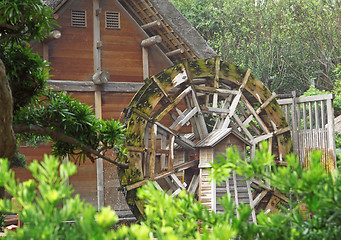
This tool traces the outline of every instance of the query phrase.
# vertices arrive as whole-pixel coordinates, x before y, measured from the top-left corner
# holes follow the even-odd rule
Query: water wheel
[[[119,175],[128,203],[136,216],[140,217],[143,212],[143,202],[136,198],[136,190],[149,180],[153,181],[154,185],[172,195],[176,195],[181,189],[185,189],[189,192],[196,193],[201,178],[198,166],[199,160],[196,144],[214,132],[228,130],[234,132],[250,145],[250,155],[252,155],[258,143],[264,140],[268,140],[272,151],[276,156],[276,160],[281,162],[283,157],[292,150],[292,145],[289,128],[284,115],[275,98],[277,94],[272,94],[250,71],[217,59],[203,59],[191,61],[184,61],[157,74],[145,80],[145,84],[135,95],[125,113],[125,119],[127,130],[125,146],[128,151],[125,161],[130,164],[128,169],[119,169]]]

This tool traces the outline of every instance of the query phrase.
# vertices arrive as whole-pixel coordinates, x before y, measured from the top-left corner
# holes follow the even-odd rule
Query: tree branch
[[[116,165],[117,166],[123,168],[128,168],[128,164],[121,163],[111,159],[102,154],[98,151],[86,145],[74,138],[66,135],[60,132],[55,131],[48,128],[35,125],[29,125],[19,124],[17,125],[13,125],[13,129],[15,133],[33,133],[42,135],[46,135],[50,136],[53,140],[57,140],[65,142],[71,144],[75,145],[81,149],[83,151],[90,154],[96,155],[96,156]]]

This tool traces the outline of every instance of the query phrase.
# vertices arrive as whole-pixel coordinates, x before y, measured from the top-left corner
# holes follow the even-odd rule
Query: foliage
[[[231,239],[238,236],[242,239],[253,239],[256,237],[255,232],[255,225],[249,223],[249,218],[251,210],[248,206],[241,204],[237,209],[239,215],[239,219],[235,214],[235,207],[229,195],[219,200],[225,209],[225,213],[218,213],[212,212],[198,202],[192,195],[188,194],[184,191],[180,193],[178,199],[156,189],[150,181],[149,184],[138,191],[138,197],[146,201],[145,212],[145,220],[140,224],[150,230],[151,238],[162,239],[222,239]]]
[[[303,96],[307,96],[322,95],[334,93],[336,95],[334,95],[335,97],[333,102],[334,104],[335,115],[337,116],[338,115],[341,113],[341,95],[337,93],[337,92],[333,90],[333,91],[320,90],[315,87],[312,84],[307,91],[303,93],[302,97]]]
[[[37,53],[32,53],[29,47],[29,41],[34,40],[41,41],[47,36],[56,24],[56,22],[52,17],[52,10],[44,6],[40,0],[6,0],[0,2],[0,59],[4,62],[14,99],[14,110],[15,110],[29,102],[32,98],[41,92],[45,85],[45,81],[48,76],[48,72],[47,63],[42,60]]]
[[[30,164],[29,168],[35,180],[31,179],[22,183],[16,182],[13,171],[7,169],[9,165],[7,160],[0,159],[0,185],[5,187],[6,191],[14,197],[18,205],[14,205],[11,200],[0,199],[0,211],[14,211],[19,213],[21,222],[25,223],[23,228],[18,229],[17,232],[10,232],[7,236],[8,239],[114,239],[110,237],[110,229],[118,220],[116,214],[108,207],[103,208],[97,213],[93,206],[84,202],[78,195],[72,198],[73,191],[72,187],[67,185],[66,179],[76,173],[76,166],[72,163],[60,164],[57,158],[45,156],[44,161],[40,164],[36,161]],[[67,222],[74,221],[74,223]]]
[[[52,26],[55,22],[52,17],[52,10],[43,6],[42,2],[39,0],[6,0],[0,2],[0,11],[1,15],[0,22],[0,43],[5,43],[8,45],[20,45],[24,41],[37,40],[39,41],[45,38],[48,33],[52,30]]]
[[[17,45],[11,46],[0,46],[0,58],[4,63],[6,67],[6,71],[9,81],[12,92],[13,99],[14,103],[14,110],[18,110],[20,106],[24,106],[32,101],[32,99],[38,95],[40,95],[45,87],[46,80],[49,77],[47,63],[36,53],[32,53],[30,48],[26,46]]]
[[[175,198],[157,190],[151,182],[138,190],[138,197],[145,201],[145,220],[138,224],[133,224],[129,227],[125,226],[119,226],[114,230],[110,229],[117,221],[117,216],[108,206],[97,213],[93,207],[80,200],[78,195],[71,199],[72,187],[67,185],[65,179],[77,172],[74,163],[61,164],[53,157],[45,156],[45,160],[40,164],[35,160],[29,167],[35,180],[31,180],[21,183],[16,182],[13,172],[8,169],[8,163],[5,159],[0,161],[0,186],[5,186],[6,190],[14,197],[22,209],[15,205],[9,200],[0,200],[0,211],[17,211],[25,225],[19,230],[8,234],[8,239],[182,239],[186,238],[191,239],[337,239],[341,233],[341,180],[338,170],[328,173],[321,167],[320,162],[321,152],[315,152],[311,155],[310,168],[303,169],[294,155],[289,155],[287,159],[288,167],[277,167],[273,160],[274,158],[268,150],[267,145],[263,144],[253,159],[249,162],[240,158],[236,150],[228,149],[225,156],[221,156],[212,165],[212,176],[218,183],[226,179],[232,170],[245,175],[262,179],[270,180],[271,184],[291,199],[289,209],[283,208],[278,212],[271,214],[260,213],[257,217],[258,225],[250,224],[249,219],[251,211],[249,207],[242,204],[236,209],[229,196],[225,196],[220,201],[226,212],[220,214],[211,212],[196,201],[194,197],[183,191]],[[272,171],[264,170],[271,165]],[[235,210],[239,212],[239,217],[235,214]],[[302,212],[303,206],[308,210]]]
[[[97,118],[93,112],[92,107],[82,103],[67,94],[61,92],[46,91],[41,99],[37,99],[31,104],[21,108],[17,112],[14,118],[14,124],[28,124],[40,126],[54,131],[61,132],[76,139],[82,143],[94,149],[99,149],[103,151],[110,149],[122,154],[121,144],[124,138],[125,127],[118,121],[112,120],[102,120]],[[68,154],[76,158],[79,162],[87,156],[92,159],[91,155],[81,150],[78,146],[66,142],[61,139],[50,139],[54,143],[52,149],[55,156],[64,156]],[[30,140],[38,134],[25,133],[21,135],[21,140]]]
[[[327,173],[320,164],[321,152],[314,152],[311,154],[310,165],[308,169],[303,169],[300,165],[298,159],[294,154],[287,156],[286,160],[288,165],[285,167],[280,167],[276,166],[273,160],[273,156],[267,151],[267,144],[263,143],[261,151],[256,151],[256,156],[249,163],[239,157],[237,152],[232,149],[228,149],[225,157],[219,157],[220,163],[216,161],[212,164],[213,170],[212,176],[219,182],[226,178],[231,170],[235,170],[240,174],[244,173],[248,177],[253,177],[270,181],[272,186],[288,196],[292,199],[289,209],[282,208],[282,212],[268,215],[262,213],[257,216],[258,222],[258,236],[262,239],[337,239],[341,233],[341,205],[339,200],[341,196],[341,179],[337,169],[333,172]],[[268,166],[271,166],[272,171],[267,171]],[[302,211],[303,206],[308,210]]]
[[[309,0],[302,0],[298,1],[288,0],[275,1],[271,0],[264,1],[244,0],[172,0],[172,1],[201,34],[208,40],[210,44],[225,60],[245,68],[251,68],[253,73],[263,81],[268,88],[279,93],[287,93],[293,90],[299,89],[303,90],[307,89],[312,81],[323,88],[332,89],[335,79],[333,68],[340,63],[340,57],[341,25],[339,20],[341,15],[340,1],[322,0],[315,1]]]

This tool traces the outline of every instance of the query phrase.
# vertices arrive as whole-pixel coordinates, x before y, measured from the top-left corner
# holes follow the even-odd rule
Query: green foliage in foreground
[[[225,196],[221,201],[226,213],[218,214],[210,212],[191,196],[182,191],[176,199],[158,190],[150,183],[138,190],[138,197],[146,201],[145,210],[145,221],[129,226],[118,226],[116,231],[110,228],[117,222],[117,216],[108,206],[97,213],[93,207],[80,200],[78,195],[71,199],[72,187],[67,186],[64,179],[77,172],[74,163],[61,164],[53,157],[48,157],[40,164],[35,161],[29,167],[36,181],[30,180],[23,183],[16,183],[13,174],[8,168],[7,160],[0,160],[0,186],[5,186],[6,190],[15,197],[19,204],[23,206],[22,210],[18,210],[22,221],[27,224],[16,232],[10,232],[7,239],[185,239],[333,239],[337,239],[341,234],[341,180],[338,170],[328,175],[320,165],[320,153],[315,151],[312,155],[309,169],[302,169],[296,157],[292,155],[287,157],[288,167],[276,167],[273,161],[273,156],[268,152],[266,143],[250,163],[241,159],[233,149],[228,149],[225,156],[220,157],[220,162],[216,161],[212,164],[213,169],[212,176],[218,182],[224,181],[233,169],[239,174],[243,173],[250,177],[254,177],[270,180],[272,185],[292,199],[289,209],[283,208],[281,212],[270,214],[260,213],[257,218],[258,225],[250,224],[249,219],[251,209],[247,206],[238,206],[239,218],[235,216],[235,207],[229,196]],[[0,211],[9,211],[16,207],[8,200],[0,200]],[[303,203],[308,211],[302,214],[301,207]],[[273,172],[265,171],[271,165]],[[75,223],[67,223],[67,221],[72,219]]]
[[[83,144],[95,149],[100,149],[104,153],[108,150],[112,150],[120,154],[124,154],[124,150],[120,148],[124,138],[125,128],[118,120],[104,120],[96,118],[92,107],[80,102],[79,100],[73,98],[69,95],[62,92],[45,91],[41,99],[37,99],[30,104],[20,108],[16,113],[14,117],[14,124],[19,124],[43,127],[47,130],[55,131],[74,138]],[[86,156],[93,160],[95,158],[90,154],[81,150],[77,145],[65,142],[63,139],[50,139],[46,131],[46,134],[26,133],[18,135],[19,140],[32,143],[49,140],[53,142],[52,149],[55,156],[63,156],[69,155],[80,163]]]

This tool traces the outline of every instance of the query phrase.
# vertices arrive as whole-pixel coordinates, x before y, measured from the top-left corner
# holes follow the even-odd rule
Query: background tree
[[[267,0],[263,1],[247,0],[171,0],[208,41],[213,48],[226,60],[244,68],[251,68],[254,74],[260,78],[266,84],[268,88],[279,93],[284,93],[299,89],[303,93],[312,82],[319,88],[331,90],[334,86],[335,76],[333,69],[341,60],[341,2],[332,0],[323,1],[301,0],[297,1],[291,0]]]

